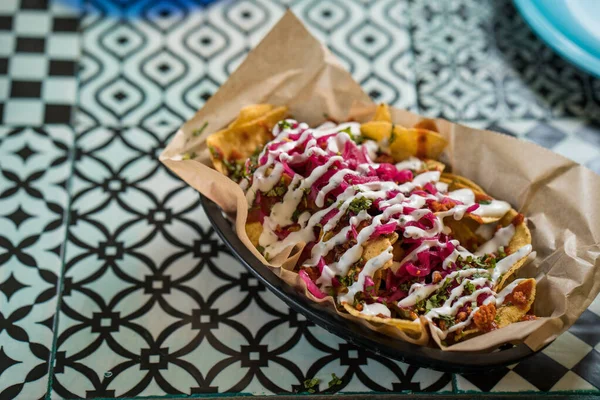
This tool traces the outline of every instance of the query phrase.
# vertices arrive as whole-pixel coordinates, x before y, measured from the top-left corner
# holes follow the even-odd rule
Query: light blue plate
[[[588,72],[600,77],[600,0],[514,0],[518,10],[534,31],[550,46],[563,57]]]

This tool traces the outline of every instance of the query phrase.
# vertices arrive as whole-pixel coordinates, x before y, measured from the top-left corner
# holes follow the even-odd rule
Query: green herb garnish
[[[278,125],[281,130],[288,129],[290,129],[292,127],[291,123],[286,120],[283,120],[279,122]]]
[[[205,130],[208,125],[208,122],[205,122],[202,126],[202,127],[193,131],[192,134],[195,137],[197,137],[201,135],[204,130]]]
[[[467,292],[467,294],[472,294],[476,289],[475,285],[469,281],[467,281],[464,286],[464,288]]]
[[[354,199],[353,199],[349,205],[348,209],[356,214],[357,214],[362,210],[366,210],[370,208],[372,204],[372,200],[364,197],[358,197]]]
[[[491,204],[492,201],[490,200],[481,200],[477,201],[477,203],[483,205],[487,205]]]
[[[454,325],[454,321],[455,321],[454,317],[452,316],[441,314],[439,316],[438,314],[438,319],[446,322],[448,326],[447,326],[448,328]]]
[[[331,376],[332,376],[332,380],[328,382],[328,387],[330,388],[334,386],[340,385],[342,384],[342,380],[338,377],[337,377],[335,373],[332,373]]]
[[[397,136],[394,129],[394,125],[392,124],[391,132],[390,137],[388,143],[389,144],[391,145],[396,139]]]
[[[348,275],[344,277],[341,277],[338,279],[342,285],[347,287],[351,286],[354,282],[354,278],[356,274],[356,270],[354,269],[353,269],[348,273]]]
[[[303,384],[305,388],[310,393],[315,393],[315,389],[313,388],[317,387],[317,389],[320,382],[321,381],[317,378],[311,378],[313,379],[308,379],[303,382]]]
[[[504,246],[500,246],[498,249],[498,254],[500,258],[503,258],[507,256],[507,254],[506,254]]]

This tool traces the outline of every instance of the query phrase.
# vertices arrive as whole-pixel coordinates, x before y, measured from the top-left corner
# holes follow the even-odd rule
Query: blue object
[[[551,47],[563,57],[584,70],[600,78],[600,0],[514,0],[515,5],[523,17],[533,30]]]

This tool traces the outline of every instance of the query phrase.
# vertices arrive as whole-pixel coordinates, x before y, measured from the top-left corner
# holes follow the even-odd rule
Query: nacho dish
[[[379,105],[372,121],[365,123],[327,121],[315,128],[291,118],[286,107],[261,104],[244,108],[237,119],[226,128],[209,136],[207,142],[214,167],[240,185],[248,201],[247,235],[256,249],[269,261],[293,248],[298,249],[294,271],[306,285],[306,295],[318,301],[331,296],[339,312],[347,313],[375,324],[389,325],[409,334],[426,330],[444,346],[520,321],[533,319],[532,306],[536,291],[536,279],[515,279],[516,271],[535,256],[525,218],[504,201],[492,198],[478,185],[463,177],[450,173],[439,159],[447,143],[432,120],[426,120],[413,127],[394,125],[386,104]]]

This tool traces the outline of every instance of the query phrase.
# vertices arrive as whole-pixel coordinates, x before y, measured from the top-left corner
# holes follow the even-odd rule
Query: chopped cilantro
[[[353,141],[357,144],[361,144],[364,142],[364,138],[362,135],[358,134],[353,134],[350,127],[347,127],[340,131],[348,134]]]
[[[340,385],[342,384],[342,380],[338,377],[337,377],[335,373],[332,373],[331,376],[332,376],[332,380],[328,382],[328,387],[330,388],[334,386]]]
[[[302,212],[298,209],[297,209],[293,212],[292,216],[292,220],[296,222],[298,221],[298,219]]]
[[[391,132],[390,137],[388,142],[390,145],[395,141],[397,136],[394,129],[394,125],[392,124]]]
[[[356,274],[356,270],[354,269],[352,269],[348,274],[347,276],[339,278],[340,283],[345,286],[347,287],[351,286],[354,282],[354,278]]]
[[[278,125],[281,130],[288,129],[290,129],[292,127],[291,123],[286,120],[283,120],[279,122]]]
[[[228,176],[233,180],[237,182],[241,180],[244,176],[245,166],[244,168],[244,163],[234,160],[230,161],[223,159],[222,161],[228,171]]]
[[[431,297],[430,299],[427,300],[425,306],[426,311],[428,312],[435,308],[439,305],[432,301]]]
[[[495,318],[495,322],[499,323],[500,321],[500,315],[498,314],[496,314],[494,320]]]
[[[464,287],[468,294],[472,294],[476,289],[475,285],[469,281],[466,281]]]
[[[353,199],[349,205],[348,209],[356,214],[357,214],[362,210],[366,210],[370,208],[372,204],[372,200],[364,197],[358,197],[354,199]]]
[[[205,130],[208,125],[208,122],[205,122],[202,126],[202,127],[193,131],[192,134],[195,137],[197,137],[201,135],[204,130]]]
[[[283,185],[279,185],[270,190],[266,193],[266,196],[271,197],[283,196],[287,191],[287,188]]]
[[[480,200],[478,201],[477,202],[477,203],[483,205],[487,205],[491,204],[491,200]]]
[[[220,151],[216,148],[212,146],[208,146],[209,151],[211,154],[215,159],[219,159],[222,158],[222,155]]]
[[[257,249],[259,252],[259,253],[263,254],[265,250],[265,248],[263,246],[257,245]]]
[[[182,159],[183,160],[188,160],[196,158],[196,153],[194,152],[190,152],[192,153],[187,153],[183,154]]]
[[[487,278],[485,279],[491,280],[491,275],[488,273],[481,273],[477,272],[470,277],[474,279],[479,278]]]
[[[442,320],[446,322],[448,328],[454,325],[455,318],[452,316],[441,314],[439,316],[438,314],[438,319]]]
[[[500,246],[498,249],[498,256],[501,258],[503,258],[507,256],[507,254],[506,254],[504,246]]]
[[[314,393],[315,391],[315,389],[313,388],[317,387],[318,388],[320,381],[318,378],[314,378],[310,379],[307,379],[302,383],[309,393]]]

